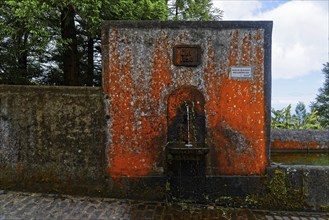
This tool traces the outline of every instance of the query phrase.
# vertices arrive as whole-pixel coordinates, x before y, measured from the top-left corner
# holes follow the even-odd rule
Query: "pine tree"
[[[325,81],[322,88],[319,89],[319,93],[316,98],[316,101],[312,103],[311,108],[318,112],[317,113],[317,114],[319,117],[320,122],[323,127],[328,128],[329,128],[329,62],[327,62],[324,66],[323,71],[322,69],[324,76],[325,74]]]

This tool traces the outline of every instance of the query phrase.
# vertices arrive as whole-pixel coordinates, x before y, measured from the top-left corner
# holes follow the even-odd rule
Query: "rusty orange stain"
[[[248,33],[243,36],[242,50],[242,54],[240,62],[243,66],[248,66],[250,65],[251,55],[251,35],[252,34]]]
[[[177,53],[176,58],[178,60],[174,61],[178,64],[180,64],[182,62],[181,58],[182,58],[181,54],[181,50],[179,49],[177,49],[176,52]]]
[[[104,84],[104,92],[109,95],[109,111],[111,119],[110,129],[111,139],[108,148],[108,174],[113,177],[126,176],[146,176],[156,172],[156,167],[163,167],[164,154],[163,149],[166,143],[167,129],[183,101],[192,100],[196,105],[197,110],[206,114],[207,132],[207,142],[217,161],[208,163],[216,171],[215,175],[256,175],[263,174],[267,165],[265,128],[264,79],[264,54],[263,45],[257,42],[263,39],[262,31],[243,31],[233,30],[229,39],[227,63],[222,63],[219,69],[214,46],[210,37],[207,41],[207,57],[204,70],[204,91],[199,90],[195,87],[189,85],[181,87],[171,92],[173,81],[171,74],[171,58],[170,53],[172,49],[167,35],[163,34],[155,40],[154,51],[152,51],[152,61],[149,67],[149,78],[133,79],[134,71],[132,50],[127,43],[123,44],[118,31],[113,28],[110,33],[109,58],[108,74],[104,72],[104,80],[109,82]],[[242,80],[230,79],[229,75],[231,66],[251,66],[253,70],[253,80]],[[229,135],[236,135],[236,138],[241,138],[244,145],[238,146],[236,139],[231,139]],[[124,42],[128,42],[128,36],[124,35]],[[184,31],[183,37],[189,38]],[[148,84],[147,88],[142,86]]]
[[[197,110],[199,114],[204,115],[204,105],[205,103],[204,98],[201,92],[194,87],[190,86],[186,86],[188,87],[183,87],[176,90],[171,93],[168,99],[168,105],[167,103],[168,109],[168,113],[167,111],[168,117],[168,125],[166,126],[170,127],[173,119],[175,118],[177,113],[177,109],[179,109],[184,102],[188,101],[192,101],[194,104],[195,110]]]
[[[239,32],[240,31],[236,30],[231,33],[230,49],[229,54],[229,65],[232,66],[236,66],[237,64],[238,59],[239,41]]]
[[[169,37],[165,36],[157,40],[156,45],[152,68],[151,85],[151,92],[150,90],[152,100],[153,100],[152,104],[153,104],[155,110],[159,108],[159,101],[164,99],[161,96],[162,92],[166,90],[170,84],[172,80],[171,79],[170,61],[170,57],[168,53],[169,47],[168,42],[168,38]]]
[[[164,101],[163,92],[171,82],[170,73],[170,64],[165,54],[168,48],[166,43],[167,39],[158,39],[152,66],[152,75],[149,89],[142,89],[139,84],[135,84],[132,78],[133,73],[132,62],[132,49],[126,46],[124,55],[119,56],[119,36],[117,31],[113,29],[110,47],[111,54],[109,70],[109,84],[104,86],[104,92],[109,93],[109,110],[112,123],[110,130],[112,137],[112,142],[108,147],[108,174],[114,178],[121,176],[145,176],[151,173],[154,166],[161,165],[161,159],[158,154],[166,137],[166,111],[158,115],[159,103]],[[149,116],[137,115],[133,114],[138,110],[145,112],[149,111]]]
[[[126,176],[130,176],[129,170],[133,167],[141,163],[133,158],[136,158],[131,156],[131,152],[130,151],[136,147],[133,142],[133,130],[132,123],[134,111],[131,107],[132,97],[132,88],[131,90],[132,81],[130,73],[132,67],[131,52],[128,48],[124,63],[120,67],[119,56],[119,50],[117,41],[111,41],[110,50],[112,53],[110,62],[111,64],[109,68],[109,87],[106,91],[108,90],[110,106],[109,107],[109,111],[112,118],[112,127],[110,128],[112,133],[112,144],[109,148],[108,156],[109,160],[109,164],[108,171],[113,177],[121,175]],[[118,40],[118,32],[114,30],[112,34],[114,39]],[[136,172],[143,175],[143,170],[139,168]]]
[[[220,78],[211,76],[219,74],[215,74],[214,53],[214,49],[210,45],[208,49],[208,59],[210,60],[207,65],[206,76],[208,78],[207,93],[210,99],[206,105],[206,111],[214,114],[208,114],[208,119],[210,138],[217,154],[218,167],[220,174],[232,175],[237,174],[247,175],[264,173],[267,163],[268,163],[265,150],[265,142],[266,138],[264,132],[265,125],[264,116],[265,112],[264,95],[264,81],[262,76],[263,68],[263,55],[262,45],[255,46],[256,55],[251,56],[251,36],[245,36],[240,46],[238,45],[239,31],[233,31],[230,39],[229,66],[235,66],[239,65],[248,66],[254,66],[254,81],[249,81],[233,80],[229,78],[229,74],[230,68],[227,68],[227,72],[220,72]],[[240,152],[236,150],[237,146],[224,133],[228,130],[241,134],[246,140],[248,147]],[[239,50],[242,50],[242,60],[238,64],[238,56]],[[254,37],[258,39],[261,34],[258,30]]]

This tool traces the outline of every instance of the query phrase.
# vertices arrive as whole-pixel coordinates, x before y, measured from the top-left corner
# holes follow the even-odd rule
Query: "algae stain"
[[[329,153],[327,152],[318,153],[312,152],[307,153],[303,152],[287,152],[283,153],[280,152],[276,153],[271,153],[271,158],[274,162],[289,165],[310,165],[325,166],[329,166]]]
[[[275,169],[273,175],[267,185],[267,192],[264,197],[260,197],[256,198],[254,197],[260,206],[273,209],[279,209],[283,210],[288,209],[302,209],[304,206],[304,197],[303,189],[296,189],[292,187],[289,181],[286,176],[286,174],[283,170]]]

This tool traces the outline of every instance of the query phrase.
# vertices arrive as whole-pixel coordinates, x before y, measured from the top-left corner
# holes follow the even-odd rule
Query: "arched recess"
[[[169,96],[168,101],[168,116],[167,114],[168,124],[167,122],[168,128],[167,141],[170,143],[182,143],[186,144],[190,143],[203,144],[205,143],[205,136],[206,132],[205,123],[205,102],[203,94],[196,88],[191,86],[186,86],[173,91]]]

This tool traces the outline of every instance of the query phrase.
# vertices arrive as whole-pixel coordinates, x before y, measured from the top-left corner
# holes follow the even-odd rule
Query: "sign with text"
[[[186,45],[178,45],[173,48],[173,61],[174,65],[179,66],[198,66],[201,62],[201,50],[200,46]]]
[[[250,67],[231,67],[230,78],[233,79],[241,79],[252,80],[252,68]]]

